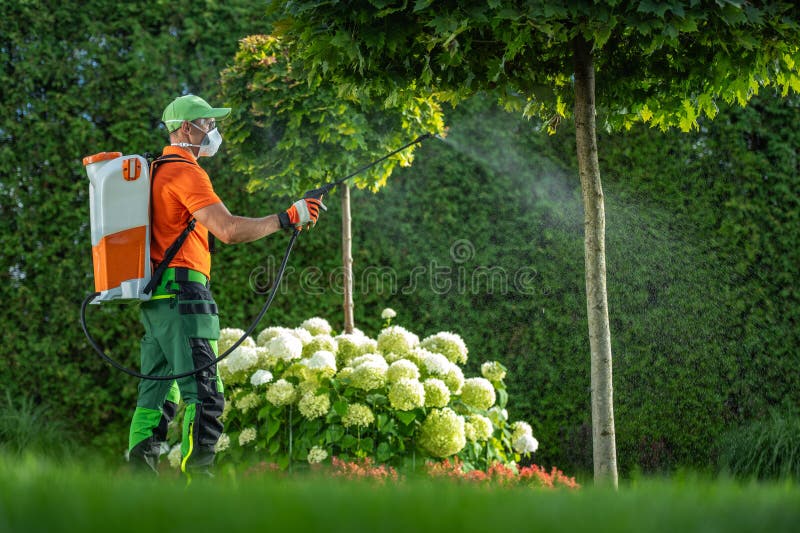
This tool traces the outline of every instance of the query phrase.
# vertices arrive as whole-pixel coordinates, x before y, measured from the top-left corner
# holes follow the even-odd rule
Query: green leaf
[[[416,418],[416,413],[413,411],[396,411],[395,414],[396,418],[400,420],[403,424],[407,426],[413,422]]]
[[[390,446],[387,442],[381,442],[377,448],[376,456],[376,460],[381,463],[385,463],[394,455]]]
[[[333,405],[333,410],[340,416],[345,416],[347,412],[348,403],[344,401],[336,401]]]
[[[283,470],[286,470],[288,467],[290,462],[290,458],[288,454],[287,452],[287,454],[283,454],[277,459],[277,463],[279,467]]]
[[[276,421],[269,421],[267,424],[267,430],[266,434],[267,440],[269,440],[278,433],[282,425]]]
[[[417,0],[414,6],[413,11],[416,12],[422,11],[426,9],[432,4],[433,0]]]
[[[327,428],[326,434],[326,442],[329,444],[337,443],[344,436],[345,432],[344,428],[339,425],[332,425]]]
[[[281,444],[279,440],[275,440],[270,443],[270,444],[268,448],[270,455],[276,455],[280,449]]]
[[[382,431],[388,422],[390,420],[388,415],[383,413],[381,413],[376,416],[376,425],[379,431]]]
[[[367,454],[372,454],[374,446],[374,441],[371,437],[367,437],[369,438],[362,439],[359,444],[358,448],[363,451],[369,453]]]
[[[341,439],[340,446],[343,449],[353,449],[358,444],[358,440],[354,435],[348,434]]]
[[[508,394],[506,390],[504,389],[497,389],[498,405],[500,408],[504,408],[507,406],[508,398]]]

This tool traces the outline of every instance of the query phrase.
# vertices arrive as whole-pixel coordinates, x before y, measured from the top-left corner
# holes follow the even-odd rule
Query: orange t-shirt
[[[186,160],[160,163],[152,179],[152,224],[151,257],[154,265],[162,261],[166,250],[186,227],[195,211],[221,201],[214,191],[209,176],[197,163],[191,153],[183,148],[175,146],[166,146],[163,151],[163,155],[175,154]],[[198,222],[169,266],[176,267],[185,267],[201,272],[210,279],[211,260],[208,242],[208,229]]]

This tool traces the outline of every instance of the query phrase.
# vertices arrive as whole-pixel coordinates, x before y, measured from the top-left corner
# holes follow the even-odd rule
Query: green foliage
[[[250,177],[249,189],[269,187],[271,191],[297,195],[348,174],[368,161],[379,158],[424,133],[439,133],[443,131],[442,114],[439,106],[430,95],[422,96],[408,92],[379,100],[362,94],[357,98],[304,71],[302,63],[294,60],[289,43],[271,35],[252,35],[242,40],[232,66],[222,73],[222,83],[226,100],[233,108],[232,117],[227,124],[227,138],[234,147],[234,167]],[[368,187],[375,191],[384,185],[396,165],[407,166],[411,164],[415,145],[354,177],[353,182],[360,188]]]
[[[745,426],[737,428],[726,433],[721,440],[720,466],[723,471],[742,478],[799,480],[800,476],[800,415],[786,416],[774,410],[767,418],[754,421]]]
[[[305,62],[312,73],[325,75],[341,86],[390,96],[411,89],[434,92],[446,100],[458,100],[482,90],[491,91],[507,106],[544,118],[551,129],[571,112],[574,39],[583,38],[592,45],[596,75],[596,100],[608,128],[627,128],[640,121],[665,129],[678,126],[684,131],[698,128],[697,119],[702,113],[712,118],[717,114],[717,101],[747,103],[763,86],[775,86],[784,94],[800,91],[800,12],[792,2],[751,2],[685,1],[620,3],[616,1],[586,3],[541,1],[487,2],[480,0],[452,2],[418,2],[388,7],[385,2],[337,3],[320,4],[311,1],[274,1],[274,9],[284,20],[275,25],[279,32],[296,40],[293,52]]]

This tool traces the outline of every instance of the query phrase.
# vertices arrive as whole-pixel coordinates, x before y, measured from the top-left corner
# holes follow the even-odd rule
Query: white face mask
[[[217,128],[215,128],[206,133],[206,135],[200,145],[188,143],[173,143],[174,146],[187,147],[199,147],[198,157],[211,157],[215,155],[219,148],[222,142],[222,138]],[[188,122],[193,126],[202,131],[204,130],[192,122]]]
[[[215,128],[207,133],[199,148],[198,157],[211,157],[215,155],[219,148],[222,142],[222,138],[217,128]]]

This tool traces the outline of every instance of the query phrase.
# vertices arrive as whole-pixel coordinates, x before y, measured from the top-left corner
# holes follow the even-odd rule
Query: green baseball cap
[[[166,107],[162,115],[162,120],[170,133],[180,127],[184,121],[192,121],[201,118],[206,118],[225,119],[230,113],[232,108],[213,108],[203,99],[192,94],[183,96],[177,98]]]

